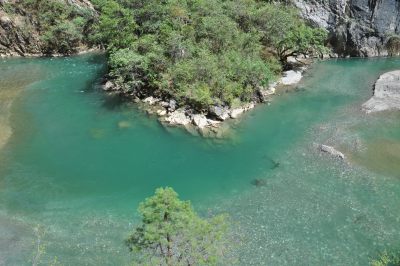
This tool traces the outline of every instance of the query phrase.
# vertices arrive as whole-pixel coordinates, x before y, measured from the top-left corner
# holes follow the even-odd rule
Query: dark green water
[[[400,59],[326,61],[313,66],[297,91],[287,93],[283,91],[270,106],[259,106],[234,128],[231,138],[221,141],[208,140],[192,136],[179,129],[164,129],[153,117],[148,117],[132,105],[104,95],[99,90],[98,83],[104,71],[104,57],[94,55],[78,57],[53,59],[12,59],[0,61],[0,131],[12,130],[12,134],[0,152],[0,265],[25,265],[33,258],[37,236],[34,229],[39,227],[46,254],[41,257],[45,263],[56,258],[65,265],[120,265],[128,262],[127,251],[123,244],[135,221],[137,204],[160,186],[173,186],[184,199],[190,199],[201,213],[224,211],[230,213],[237,223],[245,243],[239,252],[242,265],[364,265],[382,249],[400,244],[400,117],[396,112],[365,116],[360,110],[361,104],[370,97],[373,83],[382,72],[400,68]],[[320,142],[332,145],[344,151],[349,159],[345,164],[320,153],[317,146]],[[256,188],[250,183],[256,178],[265,179],[266,187]]]

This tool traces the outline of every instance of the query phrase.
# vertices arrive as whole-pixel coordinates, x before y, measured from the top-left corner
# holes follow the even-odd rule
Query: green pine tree
[[[178,198],[178,194],[171,188],[167,187],[157,189],[154,196],[150,197],[141,203],[138,210],[142,217],[141,223],[127,241],[130,250],[135,253],[135,263],[147,265],[215,265],[222,262],[226,258],[227,246],[227,231],[228,227],[227,218],[224,214],[208,219],[203,219],[199,217],[193,209],[189,201],[182,201]]]

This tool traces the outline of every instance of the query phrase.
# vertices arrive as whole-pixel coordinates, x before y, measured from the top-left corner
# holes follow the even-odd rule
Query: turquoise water
[[[41,258],[45,264],[55,258],[64,265],[116,265],[128,263],[129,257],[123,243],[137,218],[136,209],[138,203],[160,186],[171,186],[185,199],[190,199],[201,213],[228,212],[235,221],[245,245],[238,252],[242,265],[366,265],[369,259],[385,248],[400,244],[400,168],[400,127],[398,113],[388,113],[366,116],[360,110],[360,105],[370,97],[373,83],[381,73],[400,67],[400,59],[326,61],[315,64],[296,91],[281,91],[270,106],[260,106],[245,116],[242,122],[234,126],[231,137],[224,140],[211,140],[193,136],[177,128],[164,129],[154,117],[149,117],[131,104],[103,94],[98,85],[105,69],[102,55],[87,55],[77,57],[52,59],[11,59],[0,61],[0,96],[2,129],[12,128],[12,134],[0,152],[0,265],[29,265],[34,255],[38,237],[47,251]],[[347,162],[340,162],[317,151],[320,143],[332,145],[346,153]],[[255,187],[251,182],[255,179],[264,179],[265,187]]]

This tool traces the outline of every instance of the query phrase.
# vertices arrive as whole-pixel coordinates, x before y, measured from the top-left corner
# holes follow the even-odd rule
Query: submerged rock
[[[400,70],[396,70],[384,74],[379,77],[375,84],[374,94],[373,97],[362,105],[362,109],[367,113],[369,113],[395,109],[400,110]]]
[[[264,179],[258,179],[258,178],[253,180],[252,179],[251,184],[257,187],[262,187],[267,185],[267,181]]]
[[[341,159],[345,159],[345,158],[344,154],[332,147],[327,145],[323,145],[323,143],[320,147],[320,150],[334,156],[339,158]]]
[[[130,128],[132,125],[130,121],[119,121],[118,124],[118,128],[121,129]]]
[[[238,108],[232,109],[230,112],[230,117],[235,119],[236,118],[238,117],[245,111],[244,108],[240,107]]]

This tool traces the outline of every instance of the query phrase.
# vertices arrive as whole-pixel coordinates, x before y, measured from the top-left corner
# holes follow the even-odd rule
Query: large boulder
[[[230,111],[229,108],[224,106],[211,106],[209,110],[210,115],[214,117],[219,120],[223,121],[229,118],[231,116],[229,115]]]
[[[186,125],[190,123],[192,123],[191,122],[190,118],[186,116],[185,111],[186,110],[180,109],[177,110],[169,114],[170,115],[165,118],[165,121],[173,125]]]
[[[362,108],[365,112],[370,113],[375,112],[395,109],[400,110],[400,70],[396,70],[384,74],[379,77],[375,84],[374,94],[373,97],[363,104]]]
[[[193,124],[197,126],[197,127],[201,129],[207,126],[208,126],[208,119],[204,116],[206,115],[200,114],[196,114],[192,116],[192,120]]]

